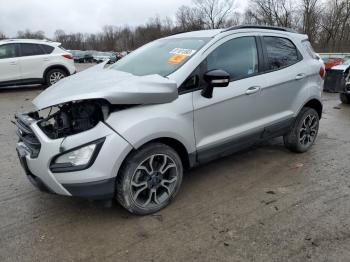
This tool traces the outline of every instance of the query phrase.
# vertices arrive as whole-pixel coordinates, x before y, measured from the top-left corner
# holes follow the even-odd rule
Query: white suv
[[[60,43],[43,40],[10,39],[0,41],[0,87],[5,86],[29,84],[43,84],[51,85],[65,77],[75,73],[76,69],[74,63],[73,56],[61,47]]]

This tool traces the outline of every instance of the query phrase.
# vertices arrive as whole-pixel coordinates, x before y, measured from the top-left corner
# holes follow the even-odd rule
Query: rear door
[[[16,44],[2,44],[4,45],[0,45],[0,82],[15,81],[20,79],[20,69],[18,59],[18,45]]]
[[[44,71],[49,60],[49,58],[45,51],[40,44],[26,43],[20,43],[20,52],[21,56],[19,60],[20,65],[21,69],[22,78],[23,80],[32,79],[39,79],[43,78]]]
[[[267,128],[274,125],[283,127],[283,123],[288,127],[297,110],[303,105],[296,104],[306,97],[301,99],[300,95],[308,95],[308,91],[302,92],[303,88],[307,88],[308,79],[310,70],[307,63],[302,62],[303,58],[296,46],[289,38],[278,35],[270,34],[261,36],[262,43],[264,51],[265,64],[264,69],[264,81],[262,85],[261,95],[261,99],[265,104],[263,116],[267,121]],[[269,130],[272,132],[277,130]]]

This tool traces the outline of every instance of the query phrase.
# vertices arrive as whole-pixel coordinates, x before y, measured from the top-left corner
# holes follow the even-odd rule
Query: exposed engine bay
[[[90,129],[96,126],[99,122],[104,120],[104,115],[103,110],[105,110],[105,114],[108,114],[109,109],[108,105],[104,105],[98,101],[83,101],[81,102],[74,102],[68,103],[53,109],[51,107],[51,111],[56,109],[57,111],[49,115],[41,120],[38,124],[46,135],[51,139],[55,139],[64,137],[82,132]]]
[[[49,108],[49,112],[47,113],[43,111],[32,112],[28,114],[31,118],[38,120],[38,125],[47,136],[52,139],[56,139],[65,137],[83,132],[93,128],[100,122],[105,120],[111,111],[118,111],[130,107],[130,105],[124,105],[120,106],[114,105],[110,105],[107,101],[101,100],[87,100],[83,101],[71,102]]]

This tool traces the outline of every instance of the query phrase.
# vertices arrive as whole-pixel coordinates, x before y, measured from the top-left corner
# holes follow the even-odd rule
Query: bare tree
[[[177,23],[181,30],[182,31],[190,31],[199,30],[203,29],[205,25],[202,16],[201,12],[196,8],[195,7],[181,6],[176,13],[176,17]]]
[[[301,22],[300,31],[308,35],[311,42],[317,41],[316,40],[320,29],[321,23],[321,18],[322,10],[321,1],[319,0],[300,0],[300,17],[302,18],[300,22]]]
[[[24,30],[26,31],[18,31],[17,36],[17,38],[30,39],[45,39],[45,33],[42,31],[37,31],[33,32],[28,29]]]
[[[327,8],[324,11],[322,18],[322,31],[320,35],[320,46],[327,47],[329,51],[342,50],[350,50],[349,44],[350,24],[350,0],[328,0]]]
[[[5,34],[1,31],[0,32],[0,40],[5,39],[7,38]]]
[[[194,3],[196,7],[200,13],[206,28],[213,29],[217,28],[224,27],[225,24],[227,19],[233,10],[235,1],[233,0],[193,0]]]
[[[121,27],[106,25],[100,32],[92,34],[72,33],[68,34],[62,30],[57,30],[54,35],[54,40],[60,42],[68,49],[111,51],[117,51],[132,50],[153,40],[180,32],[212,28],[227,27],[244,23],[290,27],[308,35],[310,40],[317,51],[337,51],[341,52],[350,51],[350,0],[249,0],[249,5],[244,14],[235,12],[235,0],[193,0],[193,6],[182,6],[177,10],[175,22],[168,17],[163,19],[158,17],[150,19],[146,24],[133,27],[125,26]],[[18,32],[18,37],[25,38],[45,38],[44,32],[40,31],[34,32],[26,30]],[[0,39],[6,36],[0,32]]]
[[[292,0],[251,0],[249,8],[246,18],[250,19],[250,22],[267,25],[287,27],[293,27],[294,23],[293,22],[293,12],[294,8]]]

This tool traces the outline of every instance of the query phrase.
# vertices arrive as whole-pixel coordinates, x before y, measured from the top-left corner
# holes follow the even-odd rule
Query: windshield
[[[345,61],[344,64],[345,65],[350,65],[350,59],[349,59]]]
[[[210,40],[210,38],[180,38],[176,39],[163,39],[152,42],[136,50],[114,64],[111,68],[138,76],[142,76],[156,74],[160,75],[164,77],[174,72],[190,59],[194,54]]]

